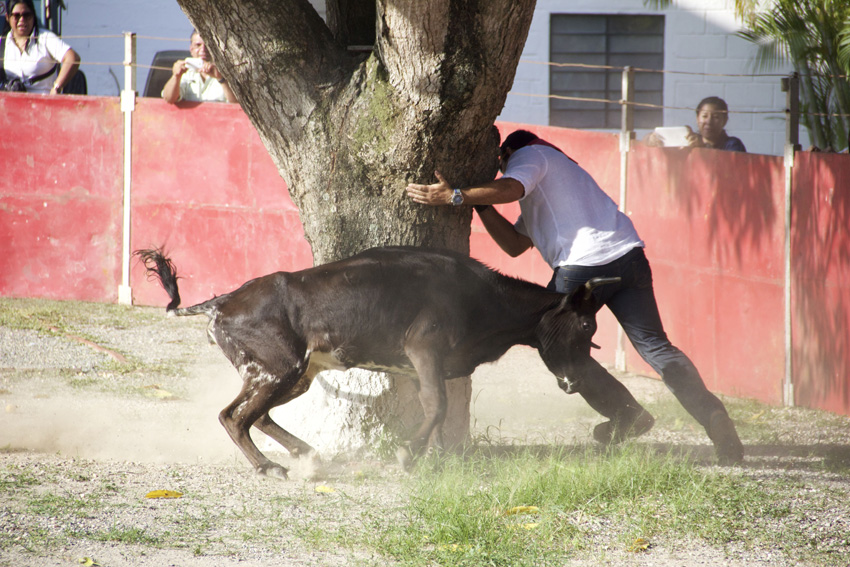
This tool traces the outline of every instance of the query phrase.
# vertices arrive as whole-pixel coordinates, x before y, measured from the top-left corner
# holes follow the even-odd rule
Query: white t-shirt
[[[523,185],[525,192],[519,202],[521,213],[515,224],[516,230],[530,238],[545,260],[553,268],[569,265],[592,266],[604,265],[622,256],[636,247],[645,247],[630,219],[618,209],[617,205],[598,185],[588,173],[558,150],[544,145],[530,145],[519,149],[510,156],[504,177],[513,178]]]
[[[33,84],[28,83],[29,79],[47,72],[60,61],[71,47],[51,31],[44,29],[34,30],[23,53],[17,47],[10,31],[6,36],[4,59],[3,64],[8,80],[15,78],[21,79],[25,85],[27,92],[49,94],[57,75],[52,75]]]
[[[205,81],[200,72],[190,68],[181,76],[179,100],[188,101],[213,102],[228,102],[221,83],[216,79],[209,76]]]

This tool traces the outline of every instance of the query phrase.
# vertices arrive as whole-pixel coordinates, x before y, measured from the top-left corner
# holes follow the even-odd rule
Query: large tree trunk
[[[369,247],[399,244],[448,248],[468,253],[471,208],[424,207],[407,200],[404,190],[409,182],[430,182],[437,168],[457,187],[493,178],[497,169],[498,135],[493,126],[511,86],[533,12],[535,0],[332,0],[328,2],[329,28],[306,0],[177,0],[202,36],[275,162],[299,211],[316,264],[339,260]],[[452,419],[468,429],[468,381],[450,386],[467,397]],[[350,50],[348,45],[361,45],[373,42],[372,52]]]

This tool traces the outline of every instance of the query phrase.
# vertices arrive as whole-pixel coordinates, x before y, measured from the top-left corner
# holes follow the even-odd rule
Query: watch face
[[[453,205],[461,205],[463,202],[463,195],[459,192],[461,191],[455,191],[452,197],[451,201]]]

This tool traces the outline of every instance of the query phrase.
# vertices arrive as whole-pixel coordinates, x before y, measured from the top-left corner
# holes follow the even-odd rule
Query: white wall
[[[742,139],[749,152],[778,155],[783,154],[785,129],[783,112],[786,94],[781,92],[780,77],[750,76],[763,73],[753,69],[752,58],[755,52],[754,46],[735,35],[742,25],[735,19],[732,0],[678,0],[677,7],[662,11],[655,11],[644,6],[642,0],[576,0],[566,3],[561,0],[538,0],[530,31],[512,89],[500,118],[507,121],[545,125],[549,123],[548,100],[545,96],[549,94],[548,67],[540,63],[549,61],[549,20],[552,13],[634,14],[665,15],[665,62],[664,101],[663,126],[688,125],[695,129],[695,107],[702,98],[713,95],[722,97],[731,108],[727,132]],[[778,111],[772,114],[756,114],[741,111]],[[789,67],[770,72],[775,75],[789,72]],[[668,71],[680,71],[706,74],[681,74]],[[638,139],[642,138],[647,131],[638,131]],[[749,75],[744,77],[716,76],[717,75]],[[806,137],[805,130],[801,130],[801,139]],[[808,142],[801,140],[804,148]]]
[[[529,35],[513,87],[501,116],[502,120],[533,124],[548,124],[549,60],[549,17],[551,13],[665,14],[666,18],[665,33],[665,70],[728,75],[750,75],[754,73],[751,62],[755,47],[734,35],[740,26],[732,13],[733,0],[678,0],[676,8],[658,12],[645,7],[642,0],[538,0]],[[117,96],[123,86],[123,38],[102,36],[120,36],[125,30],[137,33],[137,60],[140,65],[150,65],[155,51],[187,48],[192,27],[175,0],[69,0],[63,23],[63,36],[82,56],[90,94]],[[779,77],[742,77],[691,75],[667,73],[664,82],[665,107],[663,125],[695,125],[694,108],[701,98],[711,95],[723,97],[730,106],[729,134],[741,137],[750,152],[782,155],[785,125],[781,112],[785,105]],[[142,91],[149,69],[142,67],[137,70],[137,88]],[[780,111],[775,114],[747,114],[739,111]],[[324,0],[313,0],[323,14]],[[808,146],[802,129],[803,147]],[[647,132],[637,132],[640,139]]]

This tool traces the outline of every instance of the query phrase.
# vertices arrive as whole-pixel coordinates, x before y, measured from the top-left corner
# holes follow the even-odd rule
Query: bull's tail
[[[153,248],[155,249],[137,250],[133,254],[139,257],[145,266],[148,279],[157,279],[168,294],[171,300],[166,308],[167,314],[180,316],[195,315],[203,313],[209,316],[213,306],[214,299],[183,309],[178,308],[181,301],[177,281],[178,277],[173,262],[165,256],[161,248]]]

